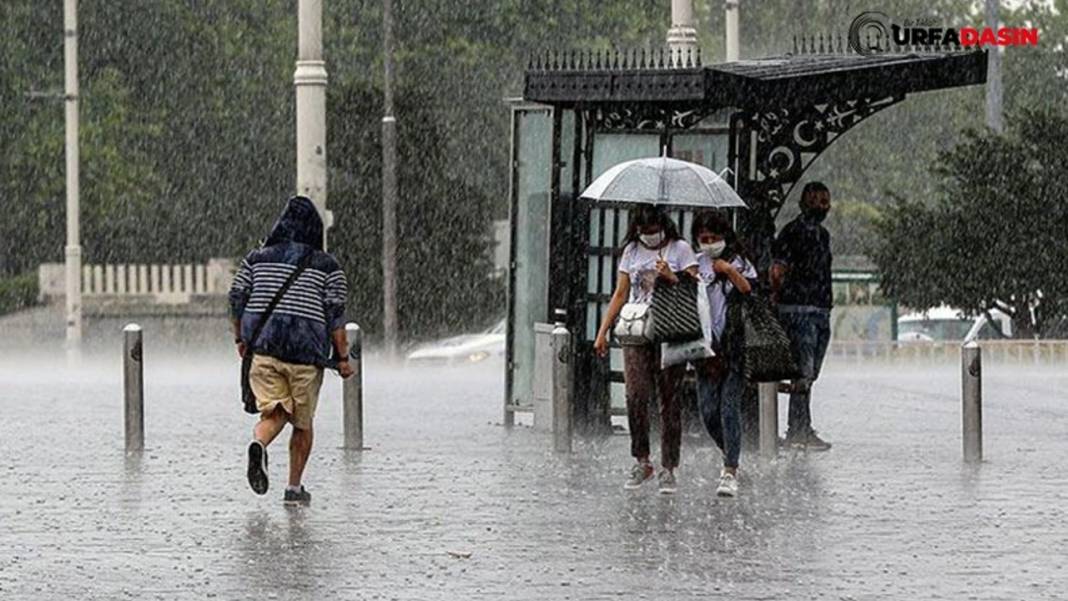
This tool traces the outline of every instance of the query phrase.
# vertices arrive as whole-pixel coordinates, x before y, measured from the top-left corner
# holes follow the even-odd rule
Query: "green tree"
[[[83,242],[86,262],[199,261],[211,256],[239,256],[258,240],[294,187],[294,105],[292,81],[297,25],[294,3],[277,0],[206,0],[202,2],[81,2],[79,7],[82,98],[82,180]],[[417,0],[397,6],[398,109],[402,165],[402,220],[401,329],[413,336],[425,325],[434,333],[499,310],[501,291],[469,275],[490,270],[482,253],[489,245],[490,220],[506,216],[508,169],[508,112],[501,98],[519,93],[526,56],[536,48],[633,46],[660,39],[667,24],[667,5],[658,1],[512,2],[481,8],[453,0]],[[62,90],[62,3],[17,1],[0,3],[0,173],[0,211],[0,273],[21,273],[46,260],[61,260],[64,235],[63,113],[59,102],[27,101],[27,90]],[[331,77],[329,107],[330,204],[339,220],[331,244],[361,275],[354,311],[373,330],[380,314],[378,139],[380,106],[373,96],[381,80],[381,4],[340,0],[327,3],[324,18],[325,55]],[[415,283],[412,262],[433,267]],[[353,90],[362,90],[359,102],[346,102]],[[408,284],[423,291],[406,297]],[[435,238],[424,246],[425,228]]]
[[[64,107],[58,95],[63,89],[62,61],[56,62],[52,51],[62,39],[59,26],[55,27],[56,36],[48,41],[47,29],[33,26],[51,19],[59,19],[62,15],[44,3],[31,7],[19,6],[5,7],[6,15],[18,28],[15,35],[5,39],[5,62],[0,64],[0,73],[13,74],[3,87],[6,114],[0,124],[4,132],[0,161],[0,196],[5,216],[0,228],[0,238],[4,246],[0,255],[0,273],[18,273],[32,270],[43,260],[60,260],[65,242],[65,186]],[[137,102],[120,71],[110,64],[88,69],[93,74],[80,84],[80,113],[81,205],[83,238],[86,254],[101,260],[130,257],[132,250],[144,245],[143,236],[132,226],[131,219],[159,199],[163,181],[156,170],[156,158],[136,141],[159,137],[160,125],[137,118]],[[16,63],[13,58],[29,59],[24,64]]]
[[[876,221],[877,236],[870,253],[882,272],[884,291],[910,307],[922,309],[946,303],[975,315],[997,307],[1011,313],[1017,333],[1044,335],[1068,313],[1068,246],[1064,242],[1068,226],[1068,179],[1068,149],[1063,142],[1068,134],[1068,113],[1056,109],[1024,110],[1010,119],[1008,131],[1003,136],[987,131],[968,131],[963,143],[941,155],[933,173],[941,182],[933,199],[900,199]]]
[[[454,172],[458,158],[448,152],[441,124],[435,120],[424,97],[418,91],[403,86],[397,95],[399,173],[398,178],[398,316],[404,338],[439,335],[463,328],[484,326],[500,316],[504,291],[502,282],[492,278],[491,239],[485,216],[490,213],[491,200],[485,193],[459,179]],[[350,286],[349,315],[373,334],[379,334],[382,310],[381,221],[381,127],[378,121],[347,118],[351,115],[381,114],[381,91],[354,83],[331,89],[329,100],[331,126],[328,141],[332,154],[330,174],[331,202],[337,221],[331,235],[332,248],[346,269]]]

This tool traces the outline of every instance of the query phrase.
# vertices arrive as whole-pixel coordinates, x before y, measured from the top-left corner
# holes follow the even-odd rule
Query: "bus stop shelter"
[[[627,229],[627,206],[594,202],[579,197],[583,189],[604,170],[621,161],[664,154],[704,165],[725,176],[750,207],[736,216],[762,272],[766,270],[776,215],[809,165],[834,141],[862,121],[916,93],[985,83],[987,64],[986,51],[932,51],[917,47],[865,55],[846,52],[841,40],[804,41],[787,55],[703,66],[699,53],[671,60],[669,53],[636,51],[620,53],[563,52],[541,55],[527,66],[523,99],[512,102],[510,250],[506,382],[503,419],[511,426],[516,412],[536,411],[544,382],[543,338],[549,324],[562,321],[571,333],[570,355],[574,420],[581,430],[604,428],[613,414],[623,414],[622,353],[615,347],[606,359],[595,357],[591,346],[615,284],[619,244]],[[672,213],[681,231],[688,232],[692,211],[682,207]]]

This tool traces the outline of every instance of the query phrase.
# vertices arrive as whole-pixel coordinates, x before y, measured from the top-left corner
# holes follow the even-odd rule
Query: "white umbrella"
[[[595,180],[581,195],[586,198],[605,201],[647,203],[659,205],[678,205],[722,208],[747,206],[741,198],[724,179],[706,167],[690,162],[664,157],[629,160],[613,166]]]

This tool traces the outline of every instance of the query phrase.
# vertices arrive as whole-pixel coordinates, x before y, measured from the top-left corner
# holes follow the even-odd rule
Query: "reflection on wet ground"
[[[405,371],[370,365],[367,378],[366,453],[341,450],[339,386],[332,377],[325,386],[307,484],[315,497],[311,508],[287,509],[280,503],[287,456],[284,443],[271,446],[272,489],[265,498],[252,495],[244,481],[243,448],[252,422],[238,408],[230,363],[150,365],[146,380],[146,450],[142,456],[123,457],[120,375],[114,368],[55,376],[40,368],[0,368],[0,408],[6,418],[0,442],[0,469],[7,493],[0,500],[0,599],[346,598],[351,599],[695,599],[721,596],[736,599],[962,599],[1063,599],[1068,576],[1062,557],[1068,545],[1068,435],[1068,374],[990,367],[985,385],[986,464],[974,469],[960,464],[959,372],[950,365],[915,371],[830,364],[817,388],[816,424],[836,445],[827,455],[784,454],[770,465],[743,455],[742,497],[732,501],[714,497],[719,452],[704,444],[684,447],[678,496],[658,497],[653,487],[629,494],[620,489],[628,466],[626,435],[579,442],[570,458],[552,455],[549,438],[521,426],[510,432],[498,425],[502,382],[497,369]]]

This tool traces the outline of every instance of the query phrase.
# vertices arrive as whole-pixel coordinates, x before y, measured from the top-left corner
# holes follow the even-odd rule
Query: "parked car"
[[[942,306],[922,312],[910,313],[897,318],[898,329],[897,340],[904,342],[927,341],[955,341],[1011,338],[1013,333],[1011,318],[1004,312],[994,309],[989,312],[993,322],[984,314],[970,318],[961,310],[949,307]]]
[[[424,365],[458,365],[478,363],[493,358],[503,358],[505,354],[506,338],[506,321],[502,319],[490,328],[480,333],[460,335],[419,345],[405,357],[409,363]]]

